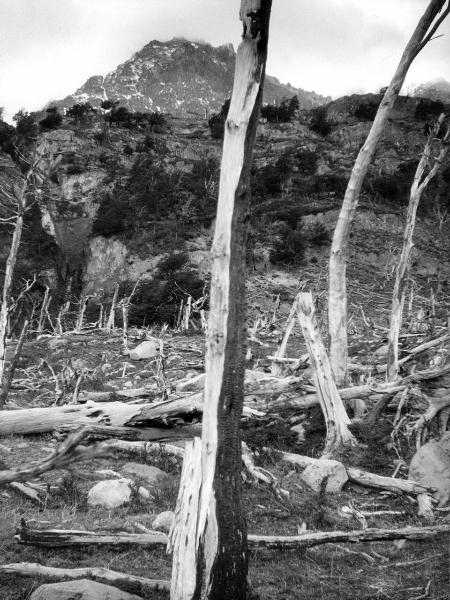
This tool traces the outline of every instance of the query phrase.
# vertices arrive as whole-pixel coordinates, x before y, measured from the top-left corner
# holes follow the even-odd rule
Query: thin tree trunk
[[[0,386],[0,410],[3,409],[10,390],[16,368],[20,358],[24,342],[28,331],[29,322],[30,321],[26,320],[23,325],[21,333],[9,368],[7,372],[3,374],[3,379]]]
[[[41,308],[40,313],[37,330],[38,335],[44,331],[44,325],[46,316],[46,312],[48,308],[49,302],[49,294],[50,290],[49,286],[46,286],[44,297]]]
[[[396,278],[393,292],[389,335],[388,336],[387,381],[393,381],[397,378],[399,370],[398,349],[399,336],[402,320],[403,308],[405,300],[406,286],[410,265],[410,257],[413,246],[413,234],[415,225],[417,209],[422,195],[427,186],[439,170],[447,154],[449,145],[449,134],[448,130],[442,142],[442,146],[438,156],[434,160],[432,155],[435,140],[444,122],[444,113],[439,118],[436,125],[430,134],[416,172],[411,189],[403,240],[402,250],[396,273]],[[431,167],[429,173],[424,177],[427,167]]]
[[[347,309],[346,266],[350,229],[357,206],[362,185],[382,134],[405,79],[408,70],[413,60],[431,38],[450,10],[447,6],[441,16],[437,18],[447,0],[431,0],[405,49],[393,78],[384,95],[365,143],[359,153],[352,170],[333,238],[329,266],[329,297],[328,314],[331,363],[338,387],[344,385],[346,380],[348,350],[347,335]]]
[[[350,421],[334,380],[329,360],[324,346],[322,342],[317,322],[312,294],[308,293],[298,293],[296,301],[297,314],[307,347],[313,372],[313,378],[326,424],[327,434],[323,457],[328,459],[340,452],[345,446],[356,445],[356,441],[348,427]]]
[[[174,577],[183,570],[184,565],[195,565],[195,592],[172,596],[172,600],[204,599],[213,600],[244,600],[247,595],[247,572],[248,566],[247,535],[241,497],[241,454],[240,423],[243,404],[245,359],[245,258],[250,189],[250,168],[262,95],[266,59],[271,0],[241,0],[240,15],[244,27],[243,38],[237,52],[233,92],[228,116],[226,121],[215,235],[212,247],[212,270],[209,319],[208,323],[202,443],[202,482],[197,515],[192,516],[195,520],[195,543],[174,558],[174,565],[181,565],[173,573]],[[173,583],[173,589],[180,588]]]
[[[9,303],[15,267],[19,250],[22,233],[25,208],[25,197],[28,185],[29,176],[27,176],[20,190],[14,189],[14,197],[17,203],[18,211],[9,253],[6,263],[5,275],[4,279],[2,297],[2,303],[0,309],[0,385],[2,384],[5,366],[6,354],[6,340],[8,323]]]
[[[115,287],[113,298],[109,315],[106,325],[105,330],[108,332],[114,331],[115,319],[115,313],[117,302],[119,290],[119,284],[117,283]]]

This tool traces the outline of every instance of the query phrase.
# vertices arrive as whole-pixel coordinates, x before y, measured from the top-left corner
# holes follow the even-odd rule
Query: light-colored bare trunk
[[[241,497],[241,454],[240,423],[243,404],[245,360],[245,263],[251,163],[264,79],[271,0],[241,0],[240,17],[244,25],[243,39],[237,51],[234,84],[229,112],[225,126],[216,226],[212,249],[212,269],[209,316],[206,349],[206,369],[202,436],[201,485],[197,514],[193,515],[195,542],[174,555],[173,590],[172,600],[206,599],[211,600],[244,600],[247,595],[247,533]],[[189,586],[178,585],[176,577],[195,564]]]
[[[350,421],[334,380],[329,360],[322,340],[317,322],[312,293],[298,293],[296,300],[296,308],[299,321],[307,347],[313,372],[313,378],[326,424],[327,432],[325,447],[322,457],[329,457],[333,456],[347,446],[356,444],[356,440],[348,428]]]
[[[396,71],[384,95],[367,138],[357,157],[352,170],[335,230],[332,243],[329,266],[329,295],[328,314],[331,364],[338,386],[344,385],[346,380],[348,349],[347,334],[347,307],[346,268],[350,229],[357,206],[362,185],[382,134],[405,79],[408,70],[413,60],[431,38],[442,21],[450,11],[447,4],[444,12],[438,17],[446,2],[445,0],[431,0],[404,51]]]
[[[402,251],[397,268],[392,300],[390,327],[388,338],[387,381],[393,381],[397,378],[399,370],[398,349],[398,343],[405,299],[406,287],[410,266],[410,257],[413,246],[413,234],[415,225],[417,209],[422,195],[427,186],[437,173],[447,155],[449,144],[449,132],[446,133],[443,140],[438,143],[442,146],[437,157],[432,157],[437,137],[444,122],[444,117],[442,113],[428,139],[420,161],[417,168],[411,189],[403,240]],[[424,176],[428,168],[428,174]]]
[[[117,302],[119,290],[119,284],[117,283],[115,287],[111,306],[110,311],[106,325],[105,330],[108,332],[114,331],[115,319],[115,313]]]

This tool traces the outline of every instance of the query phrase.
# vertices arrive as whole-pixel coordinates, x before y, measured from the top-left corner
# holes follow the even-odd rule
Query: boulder
[[[142,600],[139,596],[122,591],[114,587],[86,579],[47,584],[45,584],[36,589],[31,596],[29,600]]]
[[[438,501],[439,506],[444,506],[449,501],[450,495],[450,432],[446,432],[439,441],[431,441],[426,443],[416,452],[411,461],[409,471],[409,479],[413,480],[424,485],[432,487],[436,489],[434,496]]]
[[[149,486],[154,486],[169,479],[169,475],[160,469],[150,465],[139,463],[131,462],[124,465],[122,472],[128,477],[142,481]]]
[[[156,517],[152,523],[152,529],[155,530],[164,532],[169,533],[172,526],[175,515],[173,511],[164,511],[156,516]]]
[[[130,501],[132,493],[132,487],[133,483],[131,479],[121,478],[123,479],[106,480],[96,483],[89,491],[87,501],[89,506],[100,506],[109,509],[117,508],[126,504]]]
[[[340,493],[343,487],[348,480],[347,472],[342,463],[334,460],[321,459],[316,463],[310,465],[302,472],[302,480],[314,491],[318,493],[324,488],[326,493]]]
[[[132,350],[130,351],[129,358],[136,361],[154,358],[160,355],[160,347],[162,353],[162,343],[158,338],[153,338],[150,340],[148,340],[141,343]]]
[[[292,431],[297,434],[297,443],[303,443],[305,440],[305,428],[303,424],[299,423],[291,427]]]

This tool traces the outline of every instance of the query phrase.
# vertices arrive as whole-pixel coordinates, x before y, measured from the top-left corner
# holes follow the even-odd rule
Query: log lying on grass
[[[273,549],[300,549],[327,543],[350,543],[369,542],[404,539],[420,541],[427,540],[441,535],[450,534],[450,522],[445,524],[423,527],[408,527],[397,529],[386,529],[370,528],[363,530],[315,532],[308,532],[295,536],[272,536],[249,534],[248,539],[249,548],[254,551],[262,548]],[[87,531],[48,529],[30,529],[24,523],[15,537],[18,543],[46,547],[67,547],[97,545],[153,547],[166,545],[168,541],[168,536],[159,532],[154,532],[134,534],[122,532],[118,533]]]
[[[130,575],[100,567],[76,568],[57,568],[44,566],[36,563],[14,563],[12,564],[0,565],[0,574],[12,574],[24,577],[42,578],[46,580],[55,582],[81,579],[85,578],[116,587],[124,591],[132,591],[141,595],[147,594],[151,592],[163,590],[170,591],[170,582],[165,580],[150,579],[143,577]]]
[[[415,495],[424,494],[432,494],[434,490],[428,487],[411,480],[405,480],[388,477],[375,474],[352,467],[345,467],[350,481],[364,486],[387,490],[396,493],[407,493]],[[297,465],[301,468],[305,468],[311,465],[320,464],[321,459],[276,450],[269,448],[264,448],[264,451],[275,454],[282,460],[291,464]]]
[[[116,427],[142,426],[149,422],[163,422],[167,419],[202,413],[204,395],[200,392],[193,395],[170,399],[163,402],[144,404],[113,402],[97,403],[91,402],[81,405],[67,405],[59,407],[55,406],[43,408],[20,409],[0,411],[0,435],[45,433],[71,426],[94,425],[106,425]],[[294,377],[278,378],[268,374],[253,371],[246,390],[247,397],[244,407],[244,416],[251,416],[253,409],[262,410],[269,409],[273,411],[283,407],[305,409],[319,404],[319,396],[314,393],[301,394],[299,387],[310,389],[305,383]],[[375,400],[386,394],[393,395],[405,389],[410,383],[437,378],[450,372],[450,363],[443,367],[417,372],[395,383],[384,383],[372,386],[366,385],[340,389],[339,394],[344,402],[355,398]],[[264,397],[281,394],[280,399],[266,401]]]

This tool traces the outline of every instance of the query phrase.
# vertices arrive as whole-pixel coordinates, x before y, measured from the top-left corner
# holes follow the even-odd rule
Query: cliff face
[[[231,44],[218,47],[192,42],[182,39],[174,39],[168,42],[152,41],[130,59],[117,67],[114,71],[104,77],[99,75],[91,77],[73,94],[58,103],[61,107],[68,108],[77,102],[89,102],[97,108],[105,98],[119,100],[121,105],[135,111],[159,111],[181,116],[196,114],[203,116],[220,109],[225,99],[230,96],[232,87],[235,61],[235,52]],[[281,84],[276,78],[267,76],[264,94],[264,102],[271,103],[297,94],[302,108],[311,108],[331,100],[317,94]]]

